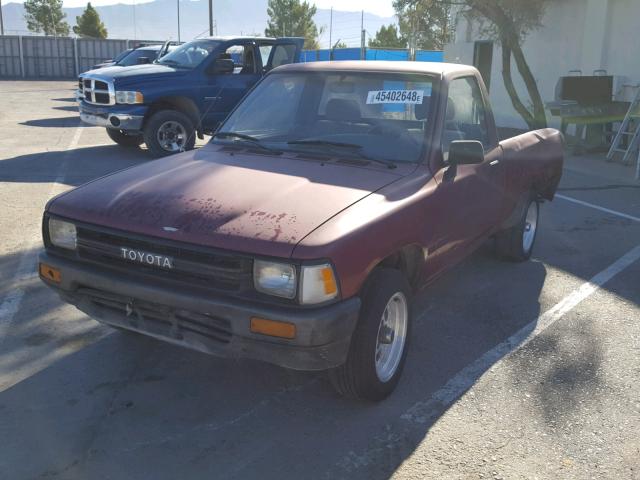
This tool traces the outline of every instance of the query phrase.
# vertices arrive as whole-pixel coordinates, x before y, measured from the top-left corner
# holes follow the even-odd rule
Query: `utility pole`
[[[180,0],[177,0],[177,29],[178,41],[179,43],[181,39],[180,32]]]
[[[363,60],[365,59],[365,40],[364,19],[364,12],[362,9],[361,16],[361,46],[360,59]]]
[[[209,36],[213,36],[213,0],[209,0],[208,5],[209,3]]]
[[[331,48],[333,44],[332,43],[332,25],[333,11],[333,7],[331,7],[330,12],[330,23],[329,42],[329,48]]]
[[[0,36],[4,36],[4,29],[2,13],[2,9],[1,0],[0,1]]]
[[[137,39],[137,35],[136,16],[136,4],[135,0],[134,0],[133,5],[133,29],[134,29],[133,33],[134,43]]]

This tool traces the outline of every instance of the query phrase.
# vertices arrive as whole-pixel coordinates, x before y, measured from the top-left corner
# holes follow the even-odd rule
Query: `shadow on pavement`
[[[78,113],[79,110],[77,106],[55,106],[57,107],[52,107],[52,109],[61,111],[65,111]]]
[[[52,118],[48,118],[24,121],[19,124],[22,125],[36,127],[68,128],[75,127],[83,127],[85,128],[93,126],[87,124],[79,123],[78,118],[74,116],[64,116],[66,117]],[[77,112],[77,108],[71,111]]]
[[[49,183],[58,179],[64,167],[64,183],[70,185],[77,186],[93,179],[116,171],[121,169],[151,161],[151,157],[145,150],[124,148],[114,144],[93,147],[77,148],[73,150],[36,153],[19,156],[0,161],[0,182],[20,182],[25,183],[44,182]]]

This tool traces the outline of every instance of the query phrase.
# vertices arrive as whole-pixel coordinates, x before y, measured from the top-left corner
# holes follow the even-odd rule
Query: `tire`
[[[132,135],[127,134],[120,130],[106,128],[107,134],[110,138],[114,142],[121,146],[129,148],[136,148],[140,146],[144,141],[142,134]]]
[[[362,299],[362,307],[357,325],[352,337],[346,363],[329,371],[329,377],[335,389],[343,396],[370,401],[380,401],[393,392],[401,376],[408,348],[411,328],[411,310],[410,306],[411,290],[408,281],[400,271],[388,268],[381,268],[374,271],[366,286]],[[392,338],[387,337],[387,341],[391,340],[390,344],[379,344],[378,340],[384,333],[380,332],[383,316],[389,305],[392,309],[398,307],[398,312],[404,310],[404,335],[398,323],[395,324],[397,332]],[[401,342],[400,352],[387,357],[383,354],[378,362],[377,348],[380,347],[391,353],[396,342]],[[384,358],[389,359],[388,369],[384,369]],[[390,313],[389,319],[395,316]]]
[[[162,157],[174,154],[179,152],[193,149],[195,144],[195,129],[193,123],[189,117],[181,112],[174,110],[161,110],[152,115],[144,127],[144,141],[147,147],[154,157]]]
[[[539,215],[539,203],[534,197],[530,197],[523,212],[520,220],[516,225],[509,229],[499,232],[496,236],[496,250],[498,255],[504,259],[516,262],[520,262],[527,261],[531,256],[537,234]]]

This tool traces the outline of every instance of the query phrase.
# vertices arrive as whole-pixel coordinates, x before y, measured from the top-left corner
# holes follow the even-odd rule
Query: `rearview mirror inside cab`
[[[151,63],[149,57],[146,57],[142,56],[144,57],[139,57],[137,60],[137,64],[147,64]]]
[[[449,148],[448,163],[451,165],[459,165],[478,164],[484,162],[484,149],[482,144],[480,141],[470,140],[456,140],[451,143]]]

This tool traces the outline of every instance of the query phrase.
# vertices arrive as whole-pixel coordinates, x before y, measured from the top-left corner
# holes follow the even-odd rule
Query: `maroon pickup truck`
[[[370,400],[381,400],[395,388],[403,368],[413,320],[411,295],[492,237],[499,256],[520,262],[529,259],[536,236],[540,202],[553,199],[562,172],[563,150],[561,133],[547,128],[499,142],[483,82],[475,68],[458,65],[394,62],[330,62],[288,65],[273,70],[238,105],[206,146],[114,173],[53,198],[46,207],[43,224],[45,250],[40,257],[40,277],[64,299],[101,322],[216,355],[253,358],[294,369],[328,370],[334,386],[343,394]]]

